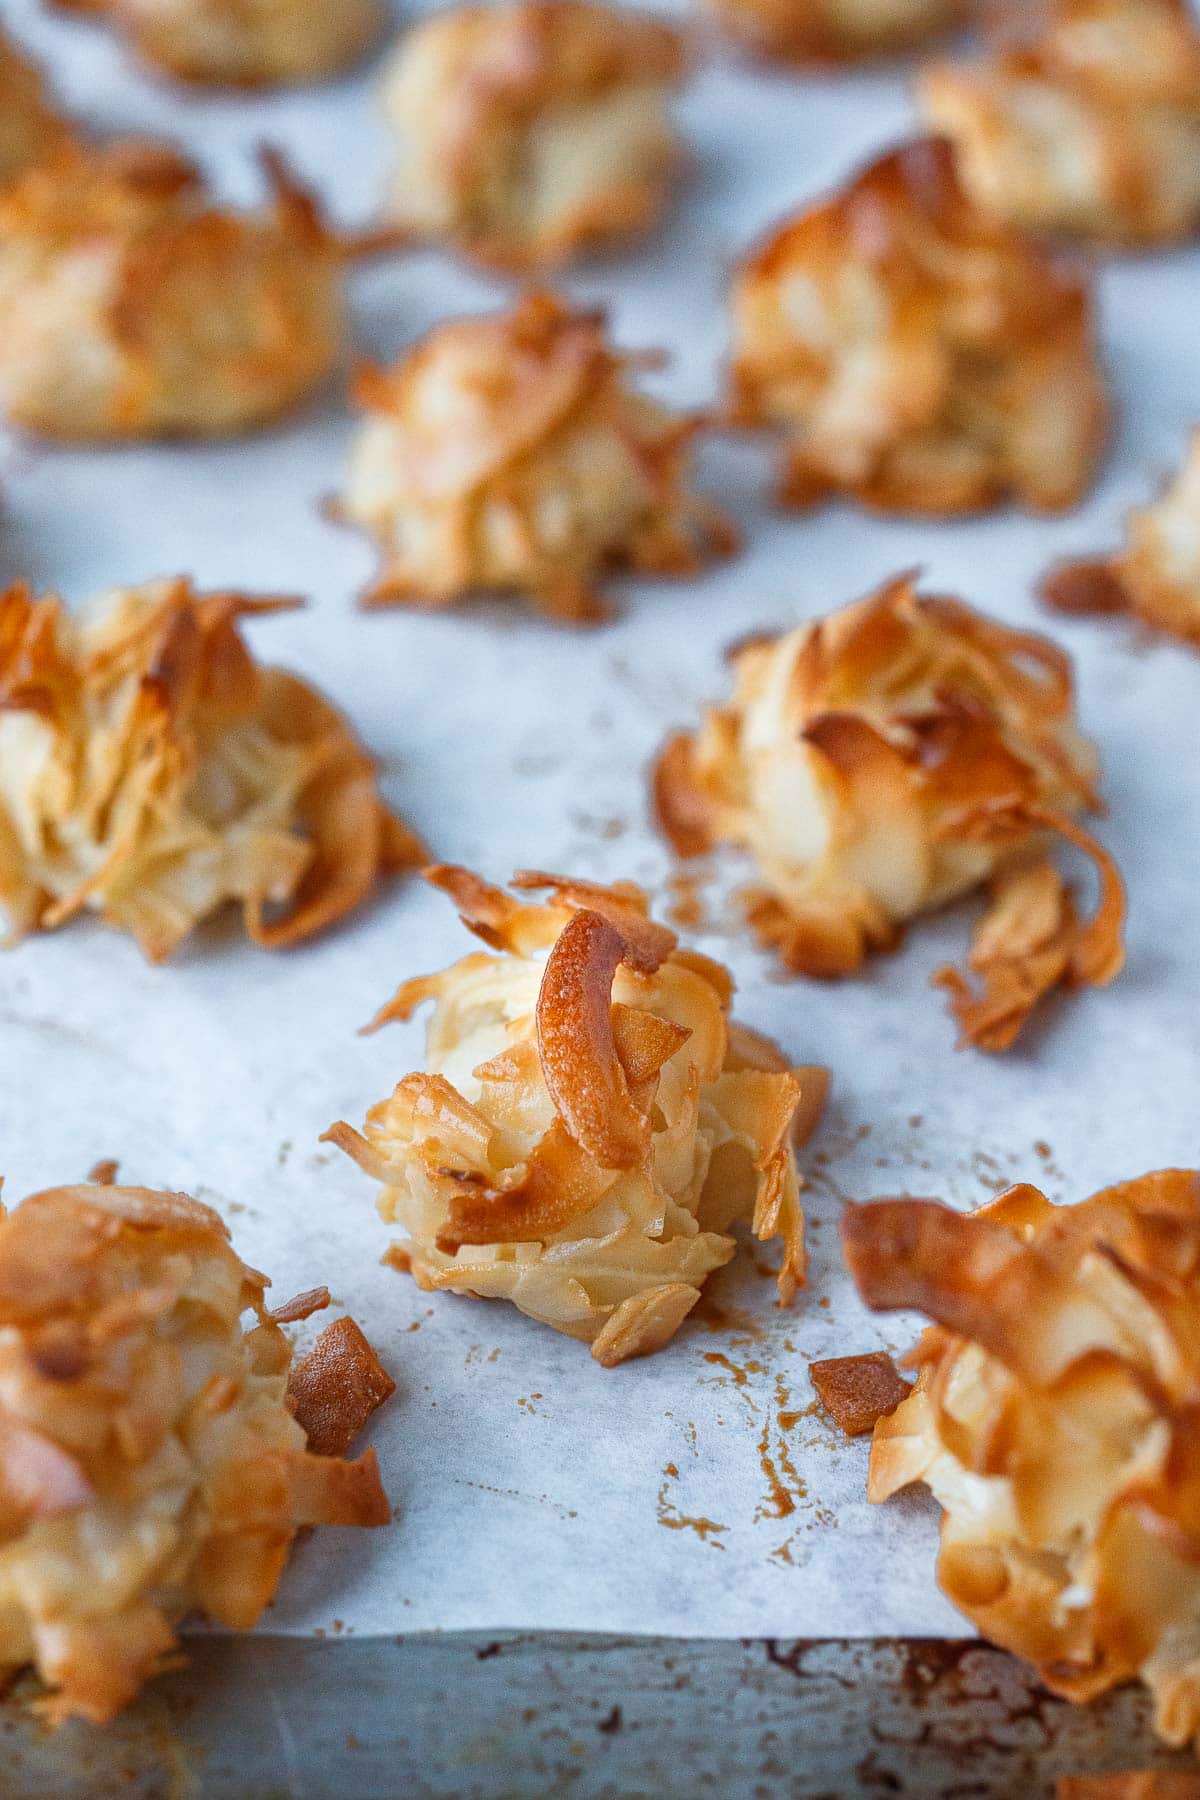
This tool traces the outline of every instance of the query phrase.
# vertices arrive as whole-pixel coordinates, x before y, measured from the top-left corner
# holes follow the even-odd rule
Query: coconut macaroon
[[[1182,469],[1155,502],[1131,512],[1126,523],[1126,544],[1111,557],[1068,561],[1052,569],[1043,580],[1040,594],[1051,607],[1065,613],[1125,614],[1154,629],[1174,635],[1200,648],[1200,430],[1194,432]]]
[[[778,636],[758,636],[733,652],[734,688],[728,705],[706,710],[698,730],[669,738],[654,769],[658,821],[678,854],[695,857],[726,841],[751,855],[758,879],[743,895],[752,928],[792,972],[832,978],[857,970],[869,951],[893,948],[905,921],[987,884],[991,903],[975,935],[970,961],[978,989],[951,967],[935,978],[950,991],[963,1042],[998,1051],[1011,1045],[1042,995],[1057,986],[1108,983],[1122,967],[1123,889],[1112,860],[1073,819],[1096,805],[1096,754],[1075,723],[1070,663],[1062,650],[1038,635],[1011,629],[948,597],[920,597],[906,574],[858,603]],[[1084,923],[1048,853],[1056,835],[1095,858],[1102,884],[1098,911]]]
[[[574,311],[548,293],[534,293],[507,313],[459,320],[438,327],[391,370],[362,370],[356,394],[367,415],[351,455],[343,492],[330,508],[334,517],[366,529],[381,545],[381,570],[364,603],[438,608],[480,592],[509,593],[560,619],[583,623],[605,616],[596,586],[616,566],[659,575],[690,576],[708,556],[732,551],[737,536],[715,507],[691,493],[687,483],[691,443],[704,420],[671,412],[633,385],[633,372],[659,359],[617,351],[608,341],[603,313]]]
[[[67,440],[146,439],[167,436],[222,436],[244,431],[287,411],[315,389],[333,367],[341,345],[343,247],[326,227],[312,198],[296,185],[277,156],[264,156],[272,192],[265,208],[242,214],[215,206],[195,166],[167,145],[131,139],[100,149],[72,149],[32,169],[0,195],[0,396],[11,423]]]
[[[1052,1693],[1083,1703],[1136,1676],[1153,1692],[1156,1730],[1169,1744],[1184,1745],[1200,1735],[1200,1439],[1195,1400],[1200,1388],[1200,1179],[1194,1171],[1167,1170],[1112,1187],[1080,1205],[1055,1208],[1036,1188],[1020,1186],[965,1218],[932,1200],[889,1200],[846,1209],[842,1235],[850,1268],[867,1303],[877,1309],[915,1308],[935,1320],[908,1359],[921,1370],[915,1390],[875,1427],[867,1493],[881,1502],[911,1483],[925,1482],[944,1508],[937,1580],[948,1597],[987,1638],[1032,1662]]]
[[[954,140],[964,181],[979,203],[1006,220],[1119,245],[1149,245],[1185,239],[1200,230],[1200,32],[1188,0],[1041,0],[1000,11],[1007,29],[986,61],[931,66],[921,78],[921,101],[931,126]]]
[[[708,0],[709,9],[724,29],[760,56],[791,61],[835,62],[901,52],[924,43],[959,24],[967,14],[966,0]]]
[[[949,515],[984,509],[1012,497],[1039,511],[1066,508],[1086,492],[1105,439],[1108,409],[1095,353],[1089,290],[1013,230],[976,207],[956,180],[951,149],[939,140],[911,141],[866,169],[842,191],[784,224],[738,268],[734,279],[730,412],[734,424],[773,429],[785,442],[779,499],[800,507],[842,491],[880,510]]]
[[[441,973],[406,982],[373,1023],[405,1018],[432,1000],[425,1071],[408,1075],[368,1114],[363,1135],[339,1122],[326,1135],[383,1185],[378,1211],[408,1233],[389,1256],[426,1288],[510,1301],[526,1314],[586,1343],[604,1367],[662,1348],[695,1304],[707,1275],[734,1256],[733,1224],[747,1218],[759,1239],[783,1238],[779,1299],[786,1304],[805,1280],[804,1224],[791,1143],[816,1126],[829,1082],[824,1069],[792,1070],[774,1045],[728,1021],[733,982],[723,966],[680,948],[674,933],[648,916],[646,896],[629,882],[606,888],[543,874],[518,874],[514,888],[551,890],[545,905],[516,900],[460,868],[437,867],[426,876],[453,899],[465,924],[499,955],[474,953]]]
[[[334,708],[303,680],[279,669],[258,667],[240,637],[239,619],[300,604],[228,593],[199,596],[183,578],[110,591],[81,617],[69,615],[55,596],[36,600],[19,586],[0,596],[0,913],[13,937],[56,926],[88,910],[133,935],[148,958],[162,961],[200,921],[228,902],[240,904],[247,933],[261,946],[286,947],[330,925],[365,900],[384,872],[420,861],[421,845],[379,798],[374,766]]]
[[[320,1393],[309,1378],[295,1417],[287,1395],[292,1346],[263,1301],[267,1280],[239,1260],[217,1213],[182,1194],[108,1186],[56,1188],[33,1196],[0,1220],[0,1670],[8,1677],[30,1662],[51,1691],[40,1706],[55,1722],[72,1715],[103,1723],[134,1697],[144,1680],[177,1660],[177,1626],[195,1611],[228,1628],[249,1629],[271,1601],[298,1528],[318,1524],[379,1526],[391,1517],[372,1450],[352,1462],[306,1449],[305,1410],[344,1409],[341,1390],[361,1391],[365,1371],[380,1398],[392,1387],[359,1333],[350,1355],[327,1349]],[[329,1300],[318,1290],[280,1311],[291,1320]],[[352,1407],[339,1440],[343,1450],[367,1415]]]
[[[405,34],[384,81],[384,102],[400,148],[392,189],[392,216],[418,238],[445,243],[487,264],[518,271],[556,265],[586,249],[645,230],[657,223],[684,158],[669,112],[670,98],[684,75],[683,39],[670,25],[626,9],[572,0],[505,0],[499,5],[456,6],[435,14]]]
[[[105,20],[122,33],[145,62],[179,80],[194,83],[253,87],[310,83],[335,74],[359,61],[380,38],[390,15],[380,0],[232,0],[54,0],[61,9]]]
[[[40,71],[4,32],[0,29],[0,184],[8,181],[70,140],[69,128],[48,100]]]

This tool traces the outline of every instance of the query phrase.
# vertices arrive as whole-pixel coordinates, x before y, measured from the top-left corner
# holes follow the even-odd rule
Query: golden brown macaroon
[[[1128,514],[1125,546],[1111,557],[1069,561],[1051,569],[1041,585],[1042,598],[1054,609],[1066,613],[1121,613],[1200,648],[1200,430],[1194,432],[1182,469],[1155,502]]]
[[[0,184],[6,183],[69,141],[70,128],[49,102],[40,71],[4,32],[0,29]]]
[[[51,437],[94,441],[182,436],[214,437],[239,433],[284,413],[312,392],[334,367],[341,345],[343,247],[325,225],[314,202],[271,153],[264,158],[273,193],[266,208],[242,214],[215,207],[195,166],[167,145],[131,140],[99,149],[72,149],[27,172],[0,195],[0,396],[11,422]]]
[[[1004,25],[991,55],[982,61],[933,65],[921,77],[921,101],[929,124],[954,142],[964,183],[977,201],[998,216],[1027,227],[1063,232],[1114,245],[1153,245],[1193,237],[1200,228],[1200,29],[1188,0],[1015,0],[998,9]]]
[[[147,65],[188,83],[253,87],[306,84],[332,76],[359,61],[381,37],[390,15],[380,0],[53,0],[63,10],[98,18],[120,31]]]
[[[698,731],[669,739],[654,768],[658,820],[678,854],[693,856],[728,841],[751,855],[759,881],[743,895],[755,933],[794,972],[835,978],[858,969],[868,952],[894,947],[904,922],[987,884],[991,904],[977,930],[970,958],[979,992],[954,968],[935,978],[950,991],[963,1042],[998,1051],[1011,1045],[1040,997],[1057,985],[1106,984],[1122,967],[1123,888],[1112,860],[1072,819],[1095,807],[1096,752],[1075,725],[1070,660],[1048,639],[1001,625],[948,597],[920,597],[906,574],[858,603],[781,635],[756,637],[734,651],[734,691],[726,707],[706,709]],[[1095,859],[1102,880],[1099,911],[1085,924],[1047,853],[1051,833],[1065,838]]]
[[[1039,511],[1067,508],[1087,490],[1105,440],[1109,407],[1095,353],[1089,290],[1013,230],[977,208],[959,185],[949,144],[925,139],[909,143],[870,166],[845,189],[786,223],[742,264],[734,276],[730,414],[735,424],[773,429],[785,442],[779,499],[802,507],[841,491],[881,511],[951,515],[985,509],[1012,497]]]
[[[837,62],[902,52],[928,42],[962,22],[968,11],[967,0],[707,0],[707,6],[725,30],[759,55],[788,61]]]
[[[867,1494],[879,1502],[915,1481],[926,1483],[944,1508],[937,1580],[945,1593],[985,1637],[1034,1663],[1044,1685],[1069,1700],[1083,1703],[1136,1676],[1153,1692],[1156,1730],[1170,1745],[1192,1743],[1200,1733],[1200,1333],[1200,1179],[1194,1171],[1167,1170],[1107,1189],[1081,1205],[1055,1208],[1035,1187],[1018,1186],[966,1218],[931,1200],[903,1199],[847,1208],[842,1230],[846,1256],[864,1299],[875,1309],[915,1308],[935,1320],[908,1359],[921,1369],[916,1389],[875,1428]]]
[[[577,0],[510,0],[498,5],[453,7],[435,14],[407,32],[385,77],[383,101],[401,150],[392,186],[392,217],[419,238],[448,244],[489,265],[522,272],[558,264],[589,248],[648,229],[658,221],[684,156],[669,114],[670,97],[684,75],[682,36],[669,25],[631,11]]]
[[[239,619],[300,604],[228,593],[199,596],[183,578],[112,591],[77,618],[54,596],[35,600],[20,586],[0,596],[0,912],[12,937],[54,927],[86,910],[131,933],[150,960],[165,959],[198,922],[232,900],[240,905],[248,935],[264,947],[286,947],[324,928],[364,901],[385,871],[419,862],[422,846],[379,798],[374,766],[336,710],[303,680],[278,669],[258,667],[240,637]]]
[[[391,370],[366,369],[359,376],[357,395],[368,416],[353,448],[342,494],[332,507],[333,516],[366,529],[380,544],[383,566],[364,603],[440,608],[477,593],[512,593],[557,618],[582,623],[605,616],[596,585],[615,566],[672,577],[694,574],[707,556],[732,551],[737,537],[717,509],[691,492],[687,484],[690,445],[704,420],[670,411],[632,385],[631,375],[654,359],[619,352],[607,340],[603,313],[573,311],[550,294],[534,293],[507,313],[457,320],[438,327]]]
[[[307,1452],[305,1427],[288,1404],[290,1343],[263,1303],[267,1280],[239,1260],[217,1213],[182,1194],[112,1186],[78,1186],[35,1194],[0,1220],[0,1664],[6,1677],[31,1662],[51,1692],[41,1707],[55,1721],[74,1716],[104,1723],[133,1698],[144,1681],[177,1660],[177,1626],[196,1611],[229,1628],[251,1628],[272,1599],[297,1529],[316,1524],[379,1526],[391,1517],[372,1450],[351,1462]],[[335,1395],[344,1369],[330,1363],[328,1389]]]
[[[425,1071],[408,1075],[367,1116],[364,1135],[339,1122],[326,1134],[383,1185],[378,1211],[409,1235],[390,1255],[423,1287],[511,1301],[524,1313],[586,1343],[604,1367],[662,1348],[697,1301],[705,1278],[735,1255],[732,1225],[744,1217],[760,1239],[783,1238],[779,1301],[786,1304],[805,1279],[804,1223],[790,1139],[816,1127],[829,1080],[824,1069],[792,1070],[775,1046],[727,1020],[733,985],[724,967],[678,947],[675,934],[648,916],[645,894],[628,882],[609,888],[524,872],[512,884],[520,890],[550,888],[545,905],[515,899],[462,869],[440,866],[426,876],[453,899],[465,924],[501,956],[475,953],[437,975],[407,981],[373,1023],[406,1018],[432,1000]]]

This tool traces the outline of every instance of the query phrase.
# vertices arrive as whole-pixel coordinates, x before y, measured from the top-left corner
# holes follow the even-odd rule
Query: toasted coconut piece
[[[1097,805],[1095,751],[1076,729],[1069,659],[1049,640],[1003,626],[946,597],[919,597],[908,574],[848,608],[774,638],[761,636],[734,653],[735,688],[728,706],[706,710],[699,731],[670,738],[654,769],[653,786],[659,824],[679,855],[697,855],[721,840],[738,845],[753,857],[760,882],[743,896],[757,936],[793,971],[827,978],[854,972],[869,951],[893,947],[904,922],[991,881],[994,902],[977,935],[971,962],[985,984],[981,1000],[953,970],[938,976],[953,992],[965,1040],[993,1050],[1010,1045],[1040,996],[1056,985],[1105,984],[1120,969],[1123,890],[1113,862],[1069,816]],[[1054,833],[1095,857],[1101,873],[1101,902],[1095,918],[1083,925],[1043,849]]]
[[[230,900],[241,904],[248,933],[265,948],[288,946],[330,925],[364,901],[384,872],[421,862],[422,846],[379,798],[374,766],[338,713],[299,677],[256,666],[240,636],[238,618],[299,604],[226,593],[201,596],[182,578],[111,591],[85,617],[71,617],[54,596],[34,601],[23,587],[0,594],[0,910],[12,936],[52,928],[88,909],[132,933],[150,960],[164,960],[197,923]]]
[[[972,203],[957,180],[950,145],[931,139],[911,142],[868,167],[833,197],[786,222],[741,264],[734,278],[730,411],[735,423],[782,433],[785,445],[780,491],[782,504],[804,506],[842,491],[879,510],[950,516],[990,507],[1012,496],[1040,511],[1074,505],[1091,483],[1107,431],[1108,405],[1095,353],[1089,288],[1015,231]]]
[[[669,115],[670,96],[684,76],[683,37],[664,21],[584,0],[503,0],[499,5],[452,6],[415,25],[404,37],[384,78],[384,103],[401,151],[393,183],[392,215],[417,238],[446,242],[485,264],[525,271],[556,265],[595,245],[650,229],[661,215],[684,156]]]
[[[40,71],[4,32],[0,29],[0,184],[8,182],[70,141],[70,128],[50,103]]]
[[[51,1718],[110,1719],[162,1666],[176,1659],[176,1625],[196,1609],[229,1628],[249,1628],[271,1600],[297,1528],[311,1524],[379,1525],[391,1517],[372,1450],[351,1464],[310,1453],[285,1397],[291,1345],[263,1304],[266,1279],[239,1261],[218,1214],[184,1195],[91,1185],[40,1192],[0,1219],[0,1668],[7,1675],[32,1662],[52,1693],[42,1705]],[[256,1323],[244,1331],[240,1316],[248,1310]]]
[[[944,1508],[938,1578],[944,1591],[986,1637],[1036,1664],[1041,1680],[1057,1694],[1082,1703],[1137,1675],[1152,1689],[1159,1735],[1174,1746],[1194,1742],[1200,1729],[1200,1174],[1168,1169],[1120,1184],[1073,1208],[1053,1207],[1035,1188],[1017,1188],[974,1215],[962,1216],[932,1200],[902,1199],[848,1207],[843,1224],[844,1251],[863,1298],[875,1309],[917,1308],[936,1321],[909,1358],[921,1368],[917,1386],[874,1430],[868,1493],[879,1502],[911,1482],[926,1482]]]
[[[969,11],[965,0],[708,0],[709,8],[726,31],[759,55],[790,61],[826,63],[897,53],[923,44],[960,23]]]
[[[319,1456],[342,1456],[347,1451],[373,1412],[395,1391],[395,1383],[382,1367],[360,1327],[350,1317],[342,1317],[325,1328],[308,1354],[293,1365],[288,1378],[287,1395],[291,1410],[306,1434],[309,1449]],[[323,1305],[328,1303],[328,1291],[323,1289]]]
[[[100,149],[71,148],[27,171],[0,196],[0,392],[11,421],[51,437],[90,440],[233,435],[286,412],[314,390],[334,366],[341,345],[343,245],[328,230],[314,201],[271,152],[264,155],[272,198],[260,212],[239,213],[215,207],[195,166],[166,144],[131,139]]]
[[[1192,433],[1188,454],[1178,474],[1154,503],[1131,512],[1126,522],[1126,545],[1110,558],[1066,562],[1052,569],[1041,584],[1041,596],[1053,609],[1068,613],[1128,614],[1151,628],[1169,633],[1200,648],[1200,432]]]
[[[184,82],[248,87],[305,84],[331,76],[359,61],[382,36],[389,14],[380,0],[231,0],[53,0],[63,10],[101,19],[123,34],[141,58],[152,67]]]
[[[922,77],[920,98],[931,126],[954,141],[964,182],[977,201],[999,217],[1030,228],[1064,232],[1115,245],[1148,245],[1189,238],[1200,228],[1200,32],[1188,0],[1043,0],[996,9],[1003,26],[992,54],[980,62],[931,66]]]
[[[608,890],[561,877],[523,874],[521,885],[552,888],[545,905],[515,902],[460,868],[428,872],[501,955],[475,954],[435,976],[407,982],[376,1024],[432,1000],[425,1072],[408,1075],[367,1117],[363,1134],[340,1122],[326,1134],[383,1185],[378,1211],[409,1234],[394,1265],[410,1270],[420,1287],[510,1300],[525,1313],[585,1342],[604,1367],[661,1348],[693,1306],[707,1275],[734,1256],[733,1223],[746,1218],[760,1238],[782,1237],[785,1253],[778,1286],[782,1303],[805,1281],[803,1216],[789,1130],[796,1111],[816,1111],[808,1088],[824,1097],[828,1072],[807,1069],[801,1082],[776,1047],[728,1023],[732,984],[721,966],[676,947],[674,936],[648,919],[645,895],[626,882]]]
[[[629,376],[640,360],[609,347],[601,313],[573,312],[548,293],[534,293],[506,314],[460,320],[439,327],[390,371],[371,370],[361,375],[356,393],[368,416],[353,450],[336,516],[367,530],[380,544],[383,566],[364,603],[441,608],[476,592],[522,595],[545,613],[573,623],[590,622],[604,615],[595,587],[614,565],[672,577],[694,574],[707,556],[729,552],[737,541],[722,516],[687,488],[690,445],[702,421],[668,412],[632,385]]]
[[[879,1419],[892,1413],[910,1392],[910,1384],[903,1380],[887,1352],[878,1351],[852,1356],[813,1361],[808,1371],[821,1403],[847,1436],[857,1436],[873,1430]]]
[[[933,979],[952,994],[952,1009],[963,1031],[959,1042],[998,1052],[1010,1047],[1039,1000],[1054,988],[1109,984],[1123,968],[1124,887],[1114,861],[1090,835],[1057,813],[1027,805],[981,809],[978,828],[988,836],[1002,830],[1006,817],[1020,836],[1041,825],[1055,831],[1095,860],[1102,890],[1095,915],[1086,923],[1079,921],[1071,895],[1052,864],[1042,858],[1000,869],[990,883],[992,902],[977,931],[969,960],[982,982],[978,994],[955,968],[942,968]]]

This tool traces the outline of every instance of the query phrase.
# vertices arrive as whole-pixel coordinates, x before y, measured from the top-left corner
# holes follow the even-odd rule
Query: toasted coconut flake
[[[792,1144],[800,1149],[809,1142],[821,1123],[828,1101],[831,1084],[831,1070],[821,1065],[805,1065],[793,1071],[800,1085],[800,1098],[792,1123]]]
[[[857,1355],[814,1361],[809,1368],[810,1377],[822,1404],[845,1435],[853,1437],[872,1431],[880,1418],[892,1413],[910,1392],[910,1384],[901,1378],[887,1352],[876,1351]]]
[[[978,995],[955,968],[942,968],[933,981],[948,990],[961,1033],[960,1043],[999,1052],[1012,1045],[1039,1000],[1056,986],[1108,985],[1123,968],[1124,887],[1114,861],[1093,837],[1057,813],[1023,803],[1008,809],[992,808],[966,817],[952,830],[995,832],[1006,815],[1020,834],[1040,825],[1058,833],[1094,859],[1101,879],[1101,897],[1093,918],[1081,924],[1070,896],[1055,869],[1044,860],[999,870],[991,885],[992,904],[976,932],[969,963],[982,980]]]
[[[0,30],[0,185],[7,182],[71,141],[71,132],[48,98],[40,72],[7,35]]]
[[[970,964],[983,980],[978,997],[958,971],[943,969],[937,980],[952,993],[964,1040],[995,1051],[1012,1043],[1040,997],[1055,986],[1102,985],[1119,973],[1124,893],[1114,862],[1069,816],[1096,806],[1094,752],[1075,724],[1070,664],[1061,650],[1044,639],[1000,625],[945,597],[920,597],[906,574],[861,602],[774,639],[760,635],[734,653],[735,688],[728,706],[708,709],[696,734],[671,738],[653,773],[659,823],[679,854],[722,840],[737,844],[754,858],[760,880],[742,896],[754,932],[793,971],[829,979],[856,971],[869,951],[894,947],[904,922],[990,882],[994,902],[976,937]],[[1080,924],[1065,886],[1040,851],[1048,832],[1064,838],[1095,860],[1102,880],[1099,906],[1090,921]],[[705,820],[702,846],[686,822]]]
[[[0,1669],[9,1675],[29,1662],[53,1691],[42,1708],[53,1721],[76,1716],[103,1723],[134,1697],[143,1682],[175,1658],[177,1624],[197,1610],[228,1626],[250,1627],[271,1598],[297,1527],[318,1522],[381,1524],[389,1514],[372,1455],[351,1466],[311,1453],[284,1397],[291,1346],[263,1303],[265,1279],[238,1260],[219,1216],[186,1196],[92,1184],[47,1190],[0,1218]]]
[[[605,1369],[615,1367],[623,1361],[653,1353],[669,1342],[700,1297],[700,1289],[683,1283],[672,1283],[634,1295],[621,1302],[592,1341],[591,1354]]]
[[[549,889],[551,906],[565,905],[587,909],[609,923],[621,937],[624,947],[623,960],[631,967],[651,976],[678,945],[677,933],[648,916],[648,895],[633,883],[625,882],[608,887],[538,871],[520,870],[513,875],[512,885],[521,891]]]
[[[573,311],[549,293],[534,291],[506,313],[443,323],[391,370],[362,375],[355,391],[368,416],[354,447],[336,516],[367,531],[381,546],[382,568],[365,604],[443,608],[477,593],[520,595],[551,617],[574,623],[593,622],[605,612],[597,591],[604,575],[616,566],[659,575],[692,575],[708,557],[734,548],[734,534],[712,506],[689,491],[690,446],[703,421],[669,413],[633,384],[642,359],[611,348],[602,313]]]
[[[1037,510],[1060,510],[1075,504],[1090,485],[1107,432],[1108,406],[1094,345],[1089,288],[1020,234],[975,206],[959,184],[948,144],[933,138],[908,143],[870,166],[830,199],[786,222],[742,263],[734,277],[730,411],[736,424],[780,432],[786,445],[779,489],[782,504],[805,507],[840,491],[884,512],[953,515],[995,506],[1011,496]]]
[[[761,56],[791,62],[825,64],[900,53],[923,44],[961,22],[968,10],[964,0],[857,0],[708,0],[709,7],[724,30]]]
[[[540,987],[536,1016],[541,1067],[548,1091],[572,1138],[604,1168],[633,1168],[644,1160],[649,1138],[649,1122],[632,1101],[622,1064],[617,1058],[612,1029],[612,981],[625,953],[624,939],[598,914],[584,911],[569,919],[551,950]]]
[[[931,1200],[901,1199],[846,1209],[842,1236],[850,1269],[867,1303],[877,1309],[917,1307],[936,1322],[917,1348],[918,1382],[899,1407],[875,1427],[868,1492],[879,1501],[915,1480],[927,1483],[944,1508],[939,1584],[984,1635],[1036,1663],[1041,1680],[1055,1692],[1081,1703],[1136,1675],[1152,1689],[1159,1735],[1175,1746],[1200,1736],[1200,1683],[1194,1643],[1200,1592],[1200,1333],[1196,1328],[1200,1275],[1200,1174],[1167,1169],[1114,1187],[1073,1208],[1053,1207],[1034,1188],[1017,1188],[974,1215],[961,1216]]]
[[[372,763],[335,709],[297,677],[255,666],[239,634],[238,617],[294,604],[231,594],[200,596],[181,578],[112,592],[82,620],[66,614],[56,597],[34,601],[22,587],[0,595],[0,907],[13,937],[56,926],[89,909],[132,934],[151,961],[166,958],[199,921],[230,900],[240,903],[249,935],[268,948],[290,945],[325,928],[363,902],[388,868],[422,860],[421,845],[382,805]]]
[[[335,74],[358,62],[382,35],[388,16],[380,0],[278,0],[156,0],[54,0],[60,8],[102,19],[127,38],[133,49],[151,67],[187,83],[253,88],[310,83]]]
[[[293,1365],[288,1379],[287,1396],[293,1415],[306,1434],[309,1450],[316,1455],[337,1457],[345,1454],[374,1411],[395,1391],[395,1382],[381,1366],[369,1342],[353,1319],[344,1316],[325,1327],[310,1352]],[[324,1296],[317,1304],[328,1305],[328,1289],[315,1290]],[[308,1314],[288,1313],[287,1317],[304,1317]],[[301,1296],[306,1303],[313,1296]]]
[[[401,153],[393,187],[393,216],[415,238],[448,243],[479,262],[513,271],[529,271],[563,263],[588,248],[648,230],[658,221],[684,160],[669,114],[669,101],[685,71],[683,36],[665,21],[584,0],[502,0],[501,5],[455,5],[414,26],[402,39],[384,79],[384,101]]]
[[[1041,584],[1041,597],[1054,610],[1070,613],[1126,614],[1154,630],[1164,631],[1200,649],[1200,430],[1192,434],[1189,451],[1181,470],[1154,503],[1131,512],[1126,522],[1126,546],[1109,559],[1068,562],[1052,568]]]
[[[302,1322],[316,1312],[326,1308],[332,1303],[329,1288],[323,1285],[298,1294],[281,1306],[271,1309],[270,1316],[277,1324]]]
[[[775,1045],[727,1023],[733,984],[721,966],[685,950],[647,915],[645,896],[629,883],[607,888],[527,871],[517,884],[551,889],[547,904],[516,902],[460,869],[427,872],[460,908],[466,923],[505,955],[472,955],[443,973],[406,984],[384,1013],[392,1017],[432,1000],[426,1072],[407,1076],[368,1117],[362,1134],[339,1122],[326,1135],[382,1184],[379,1212],[407,1228],[409,1242],[388,1256],[424,1288],[509,1299],[528,1315],[589,1343],[604,1367],[661,1347],[691,1308],[707,1275],[734,1255],[733,1222],[747,1218],[760,1238],[783,1238],[780,1301],[786,1303],[804,1279],[803,1215],[789,1132],[797,1111],[817,1112],[825,1071],[805,1071],[803,1087]]]
[[[333,368],[341,340],[343,247],[324,224],[315,203],[274,154],[264,158],[272,193],[265,209],[244,215],[214,207],[196,167],[167,145],[130,139],[97,150],[71,147],[31,168],[0,194],[0,376],[7,414],[15,424],[52,437],[94,441],[182,436],[217,437],[241,432],[288,411],[314,390]]]
[[[1192,237],[1200,226],[1200,32],[1188,0],[1038,0],[1037,4],[994,8],[1001,29],[987,57],[971,63],[934,65],[923,73],[919,95],[930,126],[952,139],[965,183],[978,202],[999,217],[1029,228],[1070,233],[1108,245],[1149,245]]]

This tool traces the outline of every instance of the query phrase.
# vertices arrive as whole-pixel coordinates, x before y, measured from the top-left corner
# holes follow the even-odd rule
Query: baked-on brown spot
[[[891,1413],[910,1392],[910,1384],[902,1379],[889,1355],[881,1350],[857,1355],[814,1361],[808,1366],[812,1383],[823,1405],[840,1428],[851,1438],[873,1430],[879,1418]]]
[[[322,1456],[343,1456],[374,1411],[395,1391],[395,1382],[382,1367],[357,1323],[346,1315],[324,1328],[310,1351],[291,1367],[287,1392],[293,1414],[306,1433],[309,1451]]]

